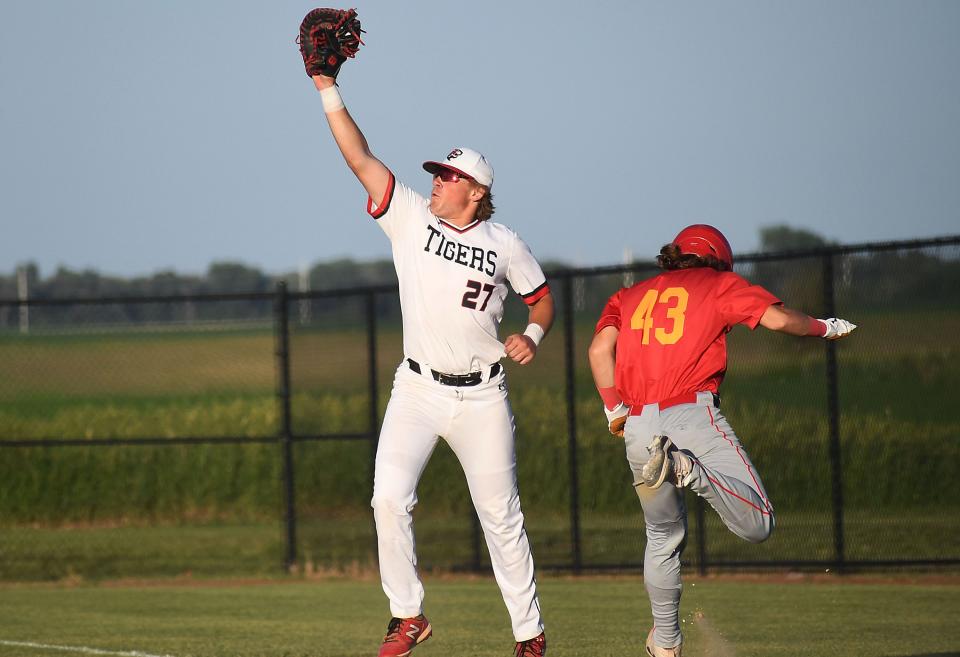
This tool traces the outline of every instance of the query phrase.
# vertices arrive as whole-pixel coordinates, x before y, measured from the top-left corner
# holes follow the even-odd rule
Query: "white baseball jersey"
[[[504,357],[504,346],[497,336],[503,314],[508,282],[529,306],[550,292],[544,274],[528,247],[514,231],[498,223],[476,220],[461,229],[431,214],[427,199],[395,180],[392,173],[385,195],[378,204],[368,198],[367,210],[391,240],[393,257],[398,278],[403,324],[404,355],[438,371],[455,374],[479,371]]]

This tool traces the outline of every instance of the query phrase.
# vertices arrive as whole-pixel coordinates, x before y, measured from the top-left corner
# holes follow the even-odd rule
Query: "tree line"
[[[181,274],[171,270],[161,271],[150,275],[127,278],[102,274],[94,269],[75,270],[62,266],[44,277],[36,263],[29,262],[12,272],[0,274],[0,301],[11,301],[20,298],[17,279],[24,276],[30,299],[66,299],[112,297],[193,295],[272,292],[279,281],[284,280],[292,291],[312,291],[372,285],[397,284],[393,262],[388,259],[361,262],[350,259],[338,259],[332,261],[316,263],[307,271],[305,279],[301,272],[294,271],[277,274],[270,274],[240,262],[226,261],[212,263],[205,273],[199,275]],[[831,244],[816,233],[783,226],[773,226],[761,230],[761,247],[764,251],[814,248]],[[541,262],[546,271],[568,268],[569,264],[559,260]],[[646,259],[653,261],[655,254],[651,253]]]
[[[346,258],[314,264],[308,271],[270,274],[240,262],[214,262],[203,275],[187,275],[169,271],[129,278],[104,275],[92,269],[77,271],[62,266],[45,278],[33,262],[0,277],[0,302],[17,301],[25,281],[29,299],[63,299],[272,293],[280,280],[286,281],[290,291],[316,291],[376,285],[395,285],[397,281],[393,263],[387,259],[361,262]],[[911,307],[943,303],[956,309],[960,274],[957,249],[885,251],[841,258],[836,272],[838,303],[868,305],[897,302]],[[34,323],[48,324],[148,321],[187,321],[270,317],[272,310],[269,300],[210,303],[131,304],[32,308]],[[788,303],[817,312],[823,293],[822,267],[818,258],[762,262],[738,268],[739,272],[784,298]],[[815,249],[837,245],[812,231],[777,225],[760,229],[761,252],[776,252]],[[578,310],[592,311],[594,305],[601,304],[625,281],[620,276],[584,277],[578,284],[578,299],[588,298],[586,305],[578,300]],[[378,299],[377,316],[383,319],[399,318],[399,308],[395,299]],[[12,304],[0,305],[0,328],[17,325],[19,309]],[[335,298],[311,301],[310,312],[336,311],[346,302]],[[563,261],[543,261],[545,272],[570,268]],[[655,253],[643,259],[652,264]]]

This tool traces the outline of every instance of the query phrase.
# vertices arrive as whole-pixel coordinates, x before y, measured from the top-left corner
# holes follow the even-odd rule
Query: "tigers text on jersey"
[[[762,287],[751,284],[738,274],[702,267],[690,269],[668,271],[619,291],[610,298],[596,326],[597,333],[608,325],[619,329],[616,348],[615,385],[625,404],[632,407],[666,400],[685,393],[705,391],[717,392],[726,370],[726,334],[735,324],[744,324],[754,330],[767,307],[781,301]]]
[[[393,257],[398,278],[403,324],[404,355],[441,372],[457,374],[480,370],[499,361],[504,354],[504,345],[498,340],[498,330],[503,314],[508,282],[529,306],[549,293],[544,273],[527,246],[514,231],[498,223],[476,220],[461,229],[431,214],[427,199],[395,180],[392,173],[385,194],[379,205],[369,198],[367,209],[391,240]]]

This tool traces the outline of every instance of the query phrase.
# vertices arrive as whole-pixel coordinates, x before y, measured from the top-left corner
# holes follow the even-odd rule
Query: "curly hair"
[[[493,203],[493,198],[492,193],[489,187],[477,184],[486,191],[481,199],[480,198],[478,209],[475,218],[481,221],[485,221],[491,218],[495,211],[495,207]]]
[[[731,268],[728,265],[712,255],[706,256],[700,256],[693,254],[682,254],[678,245],[671,243],[663,246],[660,251],[660,255],[657,256],[657,263],[660,268],[666,271],[702,267],[707,267],[712,268],[718,271],[727,271]]]

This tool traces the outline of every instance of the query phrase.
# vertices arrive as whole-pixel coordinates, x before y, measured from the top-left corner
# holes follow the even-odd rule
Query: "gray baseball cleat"
[[[646,652],[649,657],[682,657],[682,642],[677,646],[670,648],[663,648],[655,645],[653,642],[654,629],[652,628],[648,634],[646,641],[645,648]]]
[[[693,463],[692,459],[676,448],[667,436],[656,435],[647,449],[650,455],[650,459],[641,469],[641,483],[652,489],[659,488],[666,480],[678,487],[682,487],[685,481],[692,471]]]

